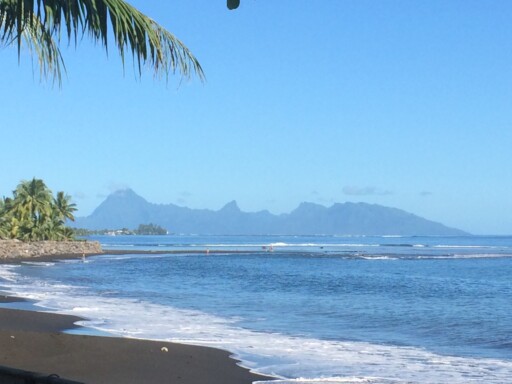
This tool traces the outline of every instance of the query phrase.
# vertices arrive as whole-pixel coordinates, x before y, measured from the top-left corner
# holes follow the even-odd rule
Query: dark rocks
[[[25,242],[18,240],[0,240],[0,259],[26,258],[57,255],[68,255],[97,254],[102,252],[101,246],[99,242],[79,241],[49,241]]]

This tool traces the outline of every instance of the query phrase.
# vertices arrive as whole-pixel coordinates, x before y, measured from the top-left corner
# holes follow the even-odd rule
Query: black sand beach
[[[175,384],[247,384],[260,380],[268,380],[269,378],[253,374],[237,365],[236,361],[230,358],[229,352],[211,348],[152,341],[123,338],[68,334],[62,331],[77,328],[74,322],[82,320],[78,317],[14,309],[0,308],[0,366],[35,372],[45,375],[55,374],[65,379],[94,384],[166,383]],[[11,303],[19,299],[0,294],[0,303]],[[37,261],[57,259],[53,256],[46,258],[37,258]]]

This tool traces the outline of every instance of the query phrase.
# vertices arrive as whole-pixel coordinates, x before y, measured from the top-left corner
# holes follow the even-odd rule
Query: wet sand
[[[269,380],[268,377],[256,375],[241,367],[231,358],[229,352],[213,348],[193,346],[163,342],[113,337],[67,334],[63,331],[78,328],[74,323],[83,319],[74,316],[15,309],[0,308],[0,366],[38,373],[44,376],[55,374],[64,379],[93,384],[149,384],[153,383],[186,384],[249,384],[255,381]],[[75,255],[63,255],[27,259],[31,261],[47,261],[80,257]],[[24,300],[0,293],[0,303],[11,303]],[[15,381],[4,381],[0,375],[0,382],[9,383]],[[17,259],[18,263],[25,260]]]
[[[231,359],[228,352],[211,348],[191,346],[172,343],[122,338],[64,334],[62,330],[76,327],[73,323],[82,319],[78,317],[12,309],[0,309],[0,365],[12,368],[41,373],[45,375],[56,374],[62,378],[87,383],[165,383],[198,384],[202,383],[217,384],[240,384],[267,379],[253,374],[237,365],[235,360]]]

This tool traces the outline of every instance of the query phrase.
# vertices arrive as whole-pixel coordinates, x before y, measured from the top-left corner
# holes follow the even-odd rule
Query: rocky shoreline
[[[0,240],[0,260],[23,258],[27,258],[60,255],[84,255],[98,254],[102,253],[102,249],[100,243],[95,241],[48,241],[26,242],[18,240]]]

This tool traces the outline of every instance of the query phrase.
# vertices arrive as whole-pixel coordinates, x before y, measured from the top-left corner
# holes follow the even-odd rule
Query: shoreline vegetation
[[[98,254],[102,252],[100,242],[81,241],[76,239],[73,229],[67,226],[65,222],[75,220],[73,213],[77,210],[76,204],[72,203],[70,196],[61,191],[54,196],[52,192],[41,179],[34,178],[29,181],[21,181],[12,193],[12,197],[4,197],[0,199],[0,260],[5,259],[29,258],[42,256],[59,255],[84,255]]]
[[[52,192],[41,179],[34,178],[29,181],[22,181],[13,192],[12,197],[5,197],[0,200],[0,239],[14,239],[24,241],[41,241],[45,240],[60,241],[67,241],[76,239],[72,228],[66,226],[66,220],[75,221],[73,214],[77,209],[70,196],[59,190],[54,197]]]
[[[64,332],[82,328],[74,323],[85,319],[74,316],[1,307],[3,305],[26,301],[27,300],[0,293],[0,342],[4,346],[0,354],[0,378],[3,379],[2,369],[35,372],[41,377],[55,374],[64,379],[90,384],[170,383],[183,384],[248,384],[258,381],[267,381],[275,378],[255,374],[238,365],[238,361],[231,357],[230,352],[214,348],[156,341],[104,336],[95,336],[78,334],[68,334]],[[0,263],[20,263],[27,260],[38,261],[48,261],[77,258],[76,254],[68,254],[42,255],[33,257],[0,258]],[[141,254],[170,253],[167,251],[117,251],[103,251],[97,254]],[[14,383],[19,381],[5,379],[5,383]]]

